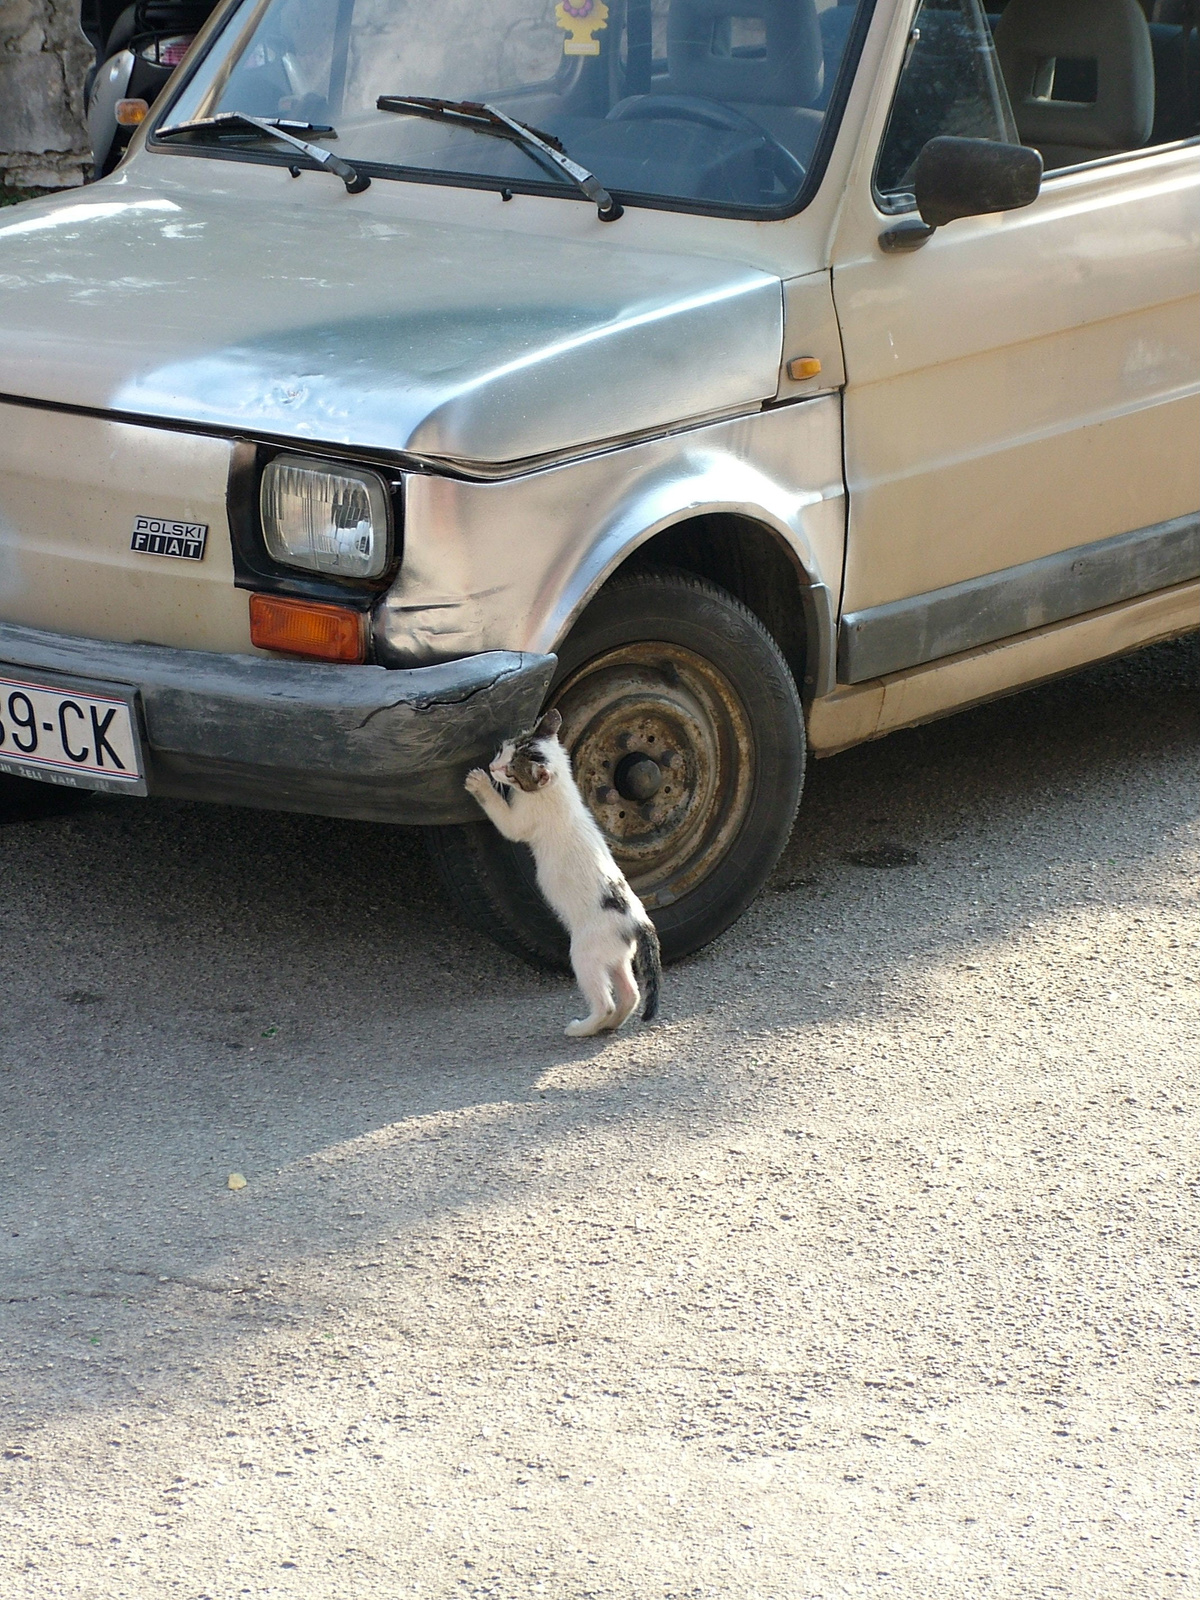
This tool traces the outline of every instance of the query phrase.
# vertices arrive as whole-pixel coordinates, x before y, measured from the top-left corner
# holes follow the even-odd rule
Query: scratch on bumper
[[[364,727],[383,712],[400,709],[407,709],[419,714],[445,706],[466,704],[480,694],[488,694],[502,683],[518,675],[521,670],[518,666],[498,673],[487,681],[466,686],[458,693],[444,691],[436,695],[419,696],[413,695],[403,696],[376,707],[366,714],[359,726]]]

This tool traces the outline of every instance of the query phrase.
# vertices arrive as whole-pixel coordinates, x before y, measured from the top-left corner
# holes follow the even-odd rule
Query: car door
[[[1182,582],[1200,574],[1200,292],[1198,274],[1200,153],[1195,140],[1121,152],[1047,171],[1038,200],[1024,211],[962,219],[939,229],[918,249],[888,252],[878,241],[914,203],[905,178],[926,139],[940,133],[1013,140],[1016,132],[990,29],[977,0],[926,0],[900,17],[890,43],[890,66],[835,241],[832,283],[846,354],[845,427],[849,519],[838,677],[844,683],[861,682]],[[1048,147],[1048,167],[1064,157]]]

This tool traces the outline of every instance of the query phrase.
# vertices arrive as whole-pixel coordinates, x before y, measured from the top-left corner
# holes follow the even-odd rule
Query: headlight
[[[367,469],[317,464],[303,457],[280,455],[268,462],[261,481],[260,502],[263,532],[267,550],[275,561],[288,565],[347,578],[368,579],[382,575],[390,561],[390,512],[388,491],[380,477]]]

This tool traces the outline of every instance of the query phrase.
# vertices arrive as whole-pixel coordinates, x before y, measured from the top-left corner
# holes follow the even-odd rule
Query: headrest
[[[814,0],[671,0],[668,18],[667,47],[668,76],[672,92],[712,99],[723,103],[808,106],[820,95],[823,78],[822,42]]]
[[[995,43],[1021,139],[1035,146],[1049,144],[1112,152],[1142,147],[1150,137],[1154,114],[1154,72],[1149,29],[1138,0],[1010,0],[995,29]],[[1051,64],[1056,61],[1095,63],[1096,99],[1093,103],[1049,99]]]

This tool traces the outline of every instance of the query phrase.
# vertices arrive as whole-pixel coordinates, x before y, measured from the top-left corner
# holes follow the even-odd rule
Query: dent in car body
[[[395,583],[374,613],[380,658],[405,663],[443,659],[500,645],[539,652],[555,650],[590,597],[619,565],[657,533],[690,517],[731,512],[768,528],[790,552],[803,585],[824,585],[826,601],[840,589],[845,519],[839,400],[830,395],[691,429],[494,482],[480,482],[433,474],[412,474],[407,483],[405,561]]]
[[[122,414],[467,465],[520,461],[757,405],[776,395],[784,327],[781,280],[746,264],[616,243],[558,239],[553,244],[497,225],[489,229],[403,218],[363,200],[339,214],[336,228],[314,226],[311,212],[293,199],[264,198],[258,203],[177,182],[140,186],[127,177],[68,201],[36,202],[0,230],[0,287],[6,303],[6,336],[0,351],[0,392]],[[193,181],[209,164],[177,163]]]

